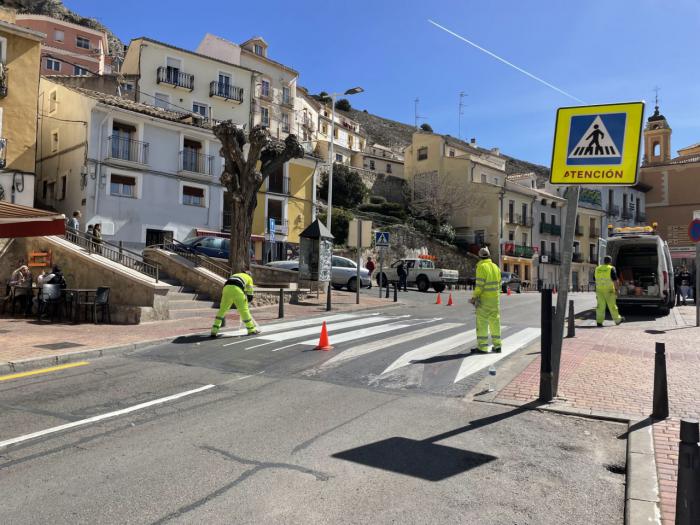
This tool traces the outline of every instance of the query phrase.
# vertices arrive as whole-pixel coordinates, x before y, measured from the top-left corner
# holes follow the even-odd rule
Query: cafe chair
[[[45,314],[49,314],[51,323],[54,321],[57,310],[58,310],[60,320],[61,313],[60,311],[63,303],[62,291],[60,285],[54,284],[44,284],[41,289],[39,296],[39,307],[38,318],[40,319]]]
[[[106,318],[108,324],[111,324],[111,318],[109,304],[110,288],[106,287],[98,287],[94,297],[92,300],[78,300],[78,309],[82,306],[84,306],[86,310],[86,315],[88,310],[92,312],[92,319],[95,324],[97,324],[97,313],[98,309],[101,309],[101,322],[105,322]]]

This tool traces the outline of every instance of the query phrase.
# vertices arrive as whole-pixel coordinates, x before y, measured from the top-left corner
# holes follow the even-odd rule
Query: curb
[[[641,420],[634,424],[630,423],[628,432],[626,490],[625,499],[625,524],[632,525],[645,523],[661,525],[661,516],[659,506],[659,494],[651,420]],[[636,425],[645,421],[649,421],[648,424],[635,429]]]
[[[17,373],[42,368],[49,367],[92,358],[98,358],[108,356],[120,356],[149,347],[170,342],[179,337],[192,334],[179,334],[173,336],[113,346],[83,350],[78,350],[74,352],[58,355],[33,358],[19,361],[0,363],[0,375]],[[370,311],[380,308],[404,306],[401,302],[393,303],[385,305],[373,306],[366,308],[352,309],[346,311],[349,313]],[[285,321],[284,318],[274,320],[271,324]],[[342,310],[331,311],[331,314],[341,312]],[[318,315],[309,317],[321,317],[324,313]]]

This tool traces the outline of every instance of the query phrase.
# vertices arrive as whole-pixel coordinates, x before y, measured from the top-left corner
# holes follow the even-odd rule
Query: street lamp
[[[335,116],[335,109],[336,97],[341,93],[331,93],[332,103],[331,134],[329,156],[330,169],[329,169],[328,192],[327,205],[328,203],[327,220],[327,227],[330,232],[331,230],[332,214],[332,202],[333,180],[333,168],[335,160],[334,155]],[[344,95],[352,95],[362,93],[364,89],[358,86],[345,91]]]

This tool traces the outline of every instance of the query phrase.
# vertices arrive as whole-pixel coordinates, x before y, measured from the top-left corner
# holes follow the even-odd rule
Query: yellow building
[[[586,290],[591,289],[594,282],[594,271],[598,263],[598,249],[599,239],[603,234],[603,229],[608,227],[605,223],[605,211],[583,206],[579,201],[575,230],[574,249],[572,258],[571,285],[573,290]]]
[[[41,52],[41,44],[44,34],[15,25],[14,11],[0,8],[0,200],[31,206],[34,202],[37,113]]]
[[[532,283],[536,276],[533,272],[533,256],[535,252],[533,241],[535,236],[533,210],[539,194],[534,176],[530,174],[508,176],[504,185],[503,197],[501,202],[502,210],[502,222],[501,269],[506,272],[511,272],[517,274],[523,282]]]

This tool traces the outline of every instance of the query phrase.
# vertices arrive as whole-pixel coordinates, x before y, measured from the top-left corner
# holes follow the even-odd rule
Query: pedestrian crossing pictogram
[[[573,116],[571,120],[569,139],[569,151],[566,164],[571,165],[613,165],[622,163],[622,156],[626,116],[625,112],[608,114]]]
[[[378,247],[388,247],[389,245],[389,232],[375,232],[375,246]]]

